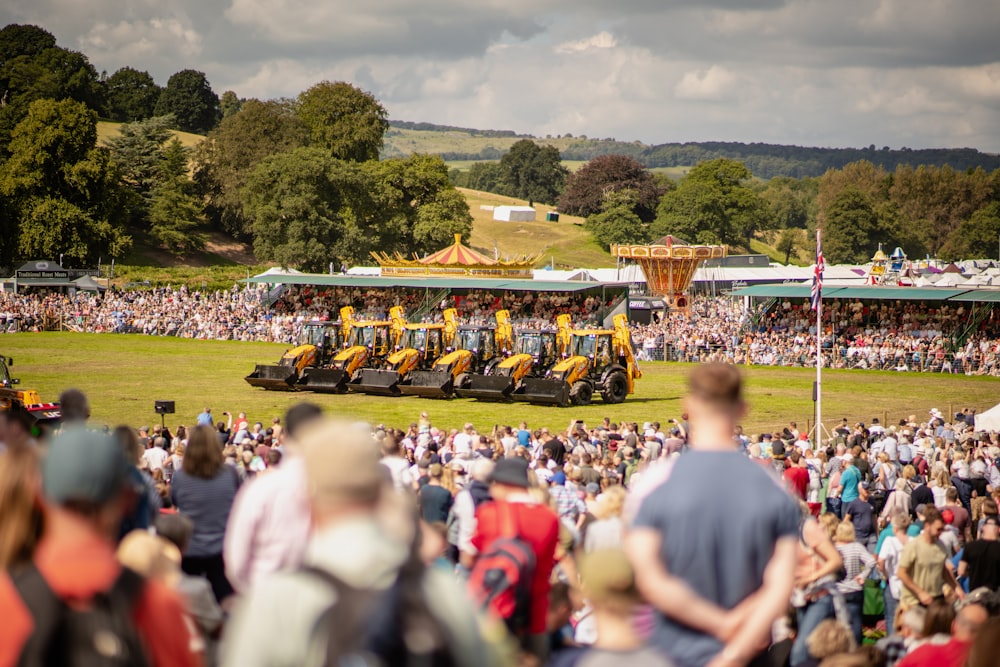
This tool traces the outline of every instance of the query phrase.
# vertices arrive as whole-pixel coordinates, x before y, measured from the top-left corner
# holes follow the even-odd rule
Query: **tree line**
[[[83,55],[57,47],[54,38],[40,27],[12,25],[0,30],[0,136],[0,266],[10,267],[19,261],[64,255],[68,261],[82,266],[125,255],[137,234],[168,251],[183,254],[201,247],[205,230],[217,229],[252,243],[256,258],[310,271],[367,260],[370,251],[418,253],[439,249],[459,233],[468,239],[472,220],[466,202],[448,180],[447,168],[440,157],[416,155],[401,159],[378,160],[388,125],[386,109],[370,94],[344,82],[320,82],[291,100],[239,100],[233,92],[217,98],[202,75],[175,74],[158,93],[147,74],[125,68],[102,80]],[[105,147],[97,144],[98,115],[127,120]],[[175,128],[208,133],[195,148],[188,148],[172,135]]]
[[[864,160],[826,171],[821,177],[757,179],[745,163],[722,157],[698,163],[679,183],[651,171],[634,158],[623,155],[599,155],[571,174],[561,171],[556,148],[521,139],[498,163],[475,163],[467,172],[450,172],[458,185],[556,205],[561,212],[586,218],[586,226],[601,245],[650,242],[669,234],[693,243],[726,244],[735,250],[748,249],[760,231],[784,230],[777,245],[787,262],[800,235],[789,230],[824,228],[826,258],[832,263],[865,263],[882,243],[889,247],[901,246],[911,257],[931,256],[948,259],[995,257],[1000,226],[1000,169],[989,172],[982,168],[958,170],[946,165],[898,166],[892,171]]]

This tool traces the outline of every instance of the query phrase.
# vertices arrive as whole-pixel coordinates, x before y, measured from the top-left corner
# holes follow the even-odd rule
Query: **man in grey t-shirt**
[[[658,611],[652,642],[682,667],[751,665],[769,642],[771,623],[785,612],[791,592],[800,513],[794,500],[767,471],[738,453],[732,435],[736,420],[745,413],[739,371],[728,364],[701,364],[691,372],[686,406],[690,415],[690,451],[677,459],[667,480],[649,494],[640,507],[626,545],[642,593]]]

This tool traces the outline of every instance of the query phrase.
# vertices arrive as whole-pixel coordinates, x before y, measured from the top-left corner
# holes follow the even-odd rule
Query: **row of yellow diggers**
[[[301,390],[334,393],[354,392],[387,396],[411,395],[435,398],[463,397],[487,401],[519,401],[551,405],[588,405],[598,393],[605,403],[622,403],[634,390],[635,380],[641,377],[632,349],[625,315],[614,316],[614,329],[572,329],[569,315],[559,316],[555,327],[520,329],[515,338],[508,311],[497,311],[495,326],[458,325],[454,309],[447,309],[440,324],[408,324],[398,306],[390,310],[390,321],[360,322],[353,320],[353,308],[342,308],[340,323],[308,323],[304,329],[302,344],[286,352],[277,366],[260,365],[245,379],[252,385],[271,390]]]

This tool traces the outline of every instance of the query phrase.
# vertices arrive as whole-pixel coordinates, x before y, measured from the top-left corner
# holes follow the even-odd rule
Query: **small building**
[[[493,219],[498,221],[515,222],[526,222],[535,221],[536,217],[536,212],[534,208],[527,206],[506,206],[496,206],[493,211]]]

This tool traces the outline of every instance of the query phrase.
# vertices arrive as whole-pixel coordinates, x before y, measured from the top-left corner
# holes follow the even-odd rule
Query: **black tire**
[[[579,381],[574,383],[570,390],[570,396],[571,400],[574,405],[590,405],[593,395],[593,387],[588,381]]]
[[[470,380],[468,373],[460,373],[455,379],[453,384],[454,388],[460,390],[466,388]]]
[[[624,402],[627,396],[628,388],[627,377],[622,371],[615,371],[607,376],[604,381],[601,391],[602,398],[605,403],[616,404]]]

